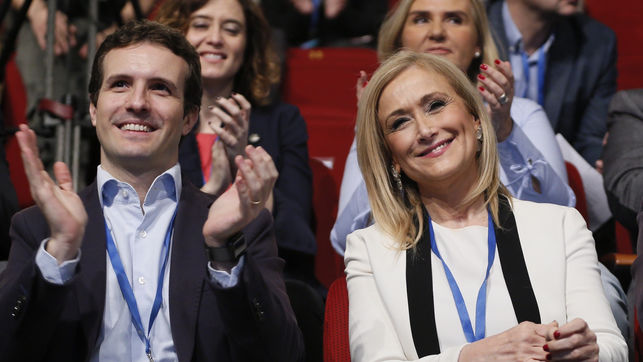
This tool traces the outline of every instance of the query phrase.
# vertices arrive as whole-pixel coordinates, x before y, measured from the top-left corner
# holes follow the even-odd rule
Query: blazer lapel
[[[79,263],[79,267],[82,272],[78,274],[76,292],[81,323],[86,336],[87,349],[86,351],[88,359],[95,347],[103,317],[105,304],[106,264],[106,240],[104,218],[98,196],[97,186],[95,182],[81,192],[80,196],[84,203],[88,216],[88,221],[82,246],[82,256]]]
[[[537,303],[526,266],[517,230],[515,219],[507,199],[501,197],[499,201],[499,218],[501,226],[495,225],[497,248],[503,274],[512,303],[518,322],[529,321],[536,323],[541,322]]]
[[[171,322],[172,335],[179,360],[184,361],[192,360],[199,306],[203,289],[204,279],[207,275],[207,263],[202,232],[202,228],[208,213],[209,204],[206,197],[198,197],[199,191],[184,179],[183,186],[176,216],[172,246],[169,293],[170,318]]]
[[[561,110],[566,97],[570,77],[573,71],[574,63],[578,49],[577,43],[574,38],[574,29],[563,22],[558,22],[554,31],[555,38],[548,52],[547,66],[545,80],[545,98],[543,107],[555,132],[557,132],[557,127]]]
[[[406,251],[406,272],[407,294],[412,335],[416,351],[420,358],[430,355],[440,353],[439,342],[437,335],[437,331],[434,312],[434,303],[432,283],[431,258],[431,250],[428,226],[425,221],[421,238],[417,244],[415,249],[410,249]],[[424,220],[427,220],[426,210],[424,210],[423,215]]]
[[[412,335],[418,358],[440,353],[434,310],[430,238],[427,224],[425,222],[421,238],[415,249],[406,250],[406,274],[407,294]],[[529,321],[540,324],[540,314],[529,277],[521,247],[514,216],[509,205],[508,200],[500,198],[499,218],[502,229],[495,225],[497,248],[503,273],[518,322]],[[427,220],[425,209],[422,216]]]

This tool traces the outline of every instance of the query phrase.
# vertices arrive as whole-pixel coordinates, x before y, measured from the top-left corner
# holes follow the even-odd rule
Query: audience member
[[[488,6],[488,13],[491,26],[497,36],[496,42],[504,57],[510,61],[515,75],[516,94],[536,101],[543,106],[555,132],[561,133],[590,164],[594,165],[601,155],[603,138],[606,132],[606,122],[609,103],[616,90],[616,62],[617,52],[615,35],[612,30],[578,11],[576,1],[520,0],[494,0]]]
[[[475,88],[459,69],[441,57],[405,51],[391,57],[374,73],[359,102],[357,133],[358,156],[373,210],[375,225],[351,234],[348,239],[345,259],[349,300],[349,331],[351,358],[355,361],[394,360],[415,360],[428,356],[448,360],[571,360],[627,361],[627,346],[617,327],[602,289],[594,243],[581,215],[573,208],[514,199],[500,181],[494,126]]]
[[[604,184],[610,208],[616,220],[628,228],[636,241],[638,231],[636,216],[643,198],[643,88],[617,92],[610,105],[608,124],[608,135],[602,157],[604,165]]]
[[[286,260],[286,275],[315,284],[313,265],[316,241],[312,228],[312,175],[308,162],[306,123],[296,107],[279,101],[270,102],[271,86],[279,81],[279,67],[270,44],[270,31],[259,7],[250,0],[167,0],[159,12],[159,20],[181,30],[200,55],[204,92],[201,102],[202,106],[197,125],[180,146],[179,162],[187,177],[204,191],[215,195],[227,190],[236,172],[235,157],[243,152],[246,144],[262,147],[271,155],[280,173],[267,208],[272,211],[280,256]]]
[[[547,202],[570,206],[575,206],[574,194],[567,184],[567,175],[561,154],[548,121],[541,107],[530,100],[514,97],[510,63],[497,61],[497,51],[490,35],[484,8],[477,0],[401,0],[386,19],[380,31],[378,50],[381,60],[385,60],[401,48],[440,55],[452,62],[467,75],[472,83],[478,81],[479,94],[487,103],[487,108],[496,130],[501,165],[500,176],[503,183],[515,198],[540,202]],[[338,218],[331,233],[331,240],[335,249],[343,255],[347,235],[353,231],[367,226],[371,223],[370,210],[361,172],[358,167],[355,142],[353,144],[346,163],[340,196]]]
[[[643,259],[640,257],[643,256],[643,199],[641,199],[641,203],[639,209],[637,217],[638,226],[637,257],[632,267],[632,275],[633,277],[630,290],[633,290],[635,304],[634,309],[640,326],[643,325],[643,264]]]
[[[261,0],[260,4],[271,26],[282,32],[287,46],[302,46],[306,47],[321,46],[362,46],[375,44],[375,37],[388,8],[388,0]]]
[[[0,307],[4,311],[0,325],[0,354],[6,360],[53,361],[102,360],[286,361],[303,360],[301,336],[287,298],[281,274],[283,263],[278,257],[270,217],[264,206],[278,174],[270,157],[261,147],[245,147],[246,158],[236,155],[237,170],[232,186],[215,201],[182,179],[178,156],[179,139],[188,133],[197,120],[202,93],[199,55],[179,32],[153,22],[129,23],[106,38],[95,56],[89,88],[91,118],[101,144],[101,161],[95,182],[77,196],[71,188],[71,176],[65,163],[55,163],[54,170],[58,185],[45,173],[37,152],[35,133],[23,125],[17,135],[32,193],[38,206],[17,213],[12,226],[13,245],[7,268],[0,276]]]

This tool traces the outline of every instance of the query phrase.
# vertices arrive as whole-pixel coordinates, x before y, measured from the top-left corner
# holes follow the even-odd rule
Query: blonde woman
[[[459,69],[441,57],[412,52],[400,52],[384,62],[372,77],[359,102],[357,136],[357,153],[371,204],[375,224],[348,236],[345,258],[349,298],[349,329],[351,356],[354,361],[386,361],[552,360],[627,361],[627,346],[616,325],[603,292],[592,237],[579,213],[574,208],[515,200],[500,182],[495,131],[476,89]]]

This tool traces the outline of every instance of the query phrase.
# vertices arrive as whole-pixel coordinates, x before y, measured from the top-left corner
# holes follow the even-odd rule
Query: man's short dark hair
[[[88,88],[90,100],[96,106],[104,76],[103,67],[104,58],[109,51],[141,43],[148,43],[157,44],[166,48],[186,61],[189,71],[186,78],[184,93],[184,115],[193,110],[198,112],[200,107],[202,92],[201,69],[199,55],[191,44],[187,41],[182,33],[167,26],[152,21],[142,20],[127,23],[106,38],[98,49],[94,58],[90,80]]]

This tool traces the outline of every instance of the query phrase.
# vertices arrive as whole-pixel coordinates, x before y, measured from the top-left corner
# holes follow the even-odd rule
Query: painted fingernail
[[[478,79],[483,80],[487,79],[486,78],[484,75],[480,74],[478,74]]]
[[[495,59],[494,62],[495,64],[500,65],[501,63],[502,62],[498,59]]]
[[[225,123],[223,122],[221,122],[220,127],[220,128],[224,128],[225,127]]]
[[[559,331],[555,331],[553,334],[553,335],[555,339],[559,339],[560,337],[560,333]]]
[[[548,344],[544,344],[546,345],[543,345],[543,350],[547,352],[549,352],[549,349]]]
[[[489,67],[485,64],[481,64],[480,67],[480,69],[485,70],[489,69],[487,68]]]
[[[477,88],[482,92],[486,91],[485,90],[485,88],[481,86]]]

